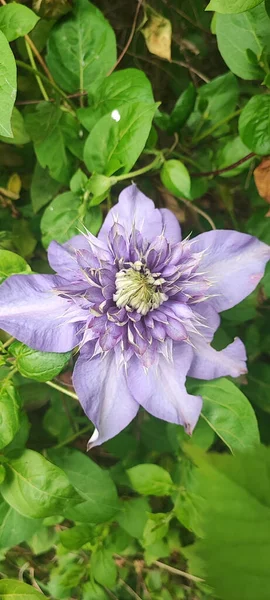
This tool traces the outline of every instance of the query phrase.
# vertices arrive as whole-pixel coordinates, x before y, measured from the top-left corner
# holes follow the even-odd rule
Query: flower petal
[[[124,367],[119,367],[113,350],[103,356],[99,355],[91,358],[91,345],[87,344],[83,348],[75,366],[73,377],[74,386],[79,398],[81,404],[88,418],[94,423],[96,430],[89,442],[89,448],[98,445],[115,436],[131,422],[138,412],[139,406],[128,389]]]
[[[142,235],[146,239],[150,242],[160,235],[163,229],[163,218],[161,213],[155,206],[152,200],[139,191],[136,185],[132,184],[121,192],[118,203],[110,210],[98,235],[99,239],[106,241],[110,230],[116,222],[123,226],[128,237],[134,229],[138,230]]]
[[[175,215],[168,209],[162,208],[160,211],[162,217],[164,232],[166,238],[171,244],[180,242],[182,238],[180,225]]]
[[[70,309],[72,310],[72,317],[74,317],[74,307],[69,301],[54,293],[55,286],[64,280],[52,275],[14,275],[7,279],[0,287],[0,327],[19,340],[35,349],[40,351],[63,352],[70,350],[80,342],[77,333],[79,324],[69,322],[71,318]]]
[[[191,338],[196,350],[194,348],[194,357],[187,375],[191,377],[207,380],[209,380],[225,376],[237,377],[247,372],[246,363],[246,353],[244,345],[239,338],[237,338],[223,350],[217,351],[201,336]]]
[[[59,274],[64,277],[69,277],[71,273],[75,271],[78,272],[79,268],[76,259],[76,254],[75,250],[89,250],[89,243],[86,237],[82,235],[78,235],[70,239],[69,241],[62,245],[55,241],[51,242],[48,248],[48,260],[51,268]]]
[[[160,355],[158,363],[153,365],[148,370],[144,369],[139,359],[133,357],[128,366],[128,373],[127,375],[129,388],[137,401],[140,404],[150,413],[155,416],[166,421],[176,423],[183,425],[188,433],[192,433],[200,414],[202,405],[202,399],[198,396],[193,396],[188,394],[185,387],[186,374],[190,366],[192,358],[192,349],[186,344],[180,343],[174,345],[173,352],[173,361],[170,362]]]
[[[210,295],[217,295],[211,299],[211,304],[215,307],[218,312],[229,309],[237,304],[252,292],[256,287],[263,275],[265,266],[270,257],[270,247],[252,236],[234,231],[220,230],[206,232],[201,234],[191,241],[191,245],[192,251],[197,252],[205,251],[200,262],[199,271],[204,273],[211,283],[209,290]]]

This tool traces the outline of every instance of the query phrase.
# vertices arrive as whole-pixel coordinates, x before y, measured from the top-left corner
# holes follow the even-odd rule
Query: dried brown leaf
[[[266,200],[266,202],[270,203],[270,157],[265,157],[262,161],[254,171],[254,176],[255,182],[259,195]]]

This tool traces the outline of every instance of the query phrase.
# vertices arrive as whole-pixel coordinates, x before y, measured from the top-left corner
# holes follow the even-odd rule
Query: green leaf
[[[11,507],[3,501],[1,501],[0,506],[0,549],[8,549],[16,545],[29,540],[40,527],[41,521],[33,519],[29,519],[21,515]]]
[[[93,82],[100,78],[104,78],[116,61],[116,47],[115,34],[109,23],[95,6],[86,0],[77,0],[73,14],[56,24],[51,33],[48,44],[47,64],[56,82],[66,91],[71,93],[88,89]]]
[[[167,535],[170,521],[173,516],[169,513],[155,513],[150,515],[146,523],[143,534],[143,544],[145,548],[161,540]]]
[[[100,119],[93,128],[86,141],[84,152],[84,159],[87,167],[91,172],[95,171],[101,174],[110,175],[121,169],[122,173],[127,173],[131,169],[141,153],[146,143],[151,127],[152,121],[157,105],[140,102],[133,102],[125,105]]]
[[[50,527],[41,526],[37,532],[29,539],[28,538],[27,542],[35,556],[48,552],[49,550],[53,550],[53,548],[58,540],[58,536],[57,532],[54,528]]]
[[[179,197],[180,196],[189,197],[191,185],[190,175],[184,164],[180,161],[175,159],[171,159],[163,164],[160,175],[162,182],[167,189],[173,194]]]
[[[34,147],[37,158],[40,164],[44,169],[47,167],[52,178],[62,183],[68,183],[70,179],[71,171],[70,159],[66,151],[65,144],[65,137],[62,128],[62,121],[64,117],[63,111],[53,103],[40,102],[34,112],[26,114],[26,128],[30,136],[34,143]]]
[[[270,502],[270,461],[269,448],[260,447],[256,452],[234,457],[223,454],[209,454],[205,456],[194,455],[194,460],[199,466],[197,473],[197,494],[202,497],[198,502],[198,509],[201,515],[203,539],[185,549],[184,553],[189,559],[189,567],[192,573],[206,578],[206,583],[214,588],[214,596],[224,600],[254,600],[258,598],[258,588],[260,600],[268,600],[270,593],[269,566],[270,542],[269,538]]]
[[[1,600],[44,600],[44,595],[31,586],[20,581],[13,579],[2,579],[0,582],[0,596]]]
[[[150,507],[148,502],[146,498],[134,498],[126,501],[123,501],[120,510],[117,520],[119,524],[127,533],[133,537],[140,539],[142,538],[144,529],[148,518],[147,512],[148,514],[150,511]]]
[[[7,472],[5,480],[1,486],[0,490],[6,502],[21,514],[27,517],[34,518],[40,518],[62,513],[65,508],[74,502],[78,501],[78,497],[73,488],[69,483],[65,473],[59,468],[47,460],[40,454],[32,450],[27,449],[21,454],[19,458],[11,460],[5,464]]]
[[[4,481],[6,472],[5,473],[5,469],[3,465],[1,463],[0,465],[0,484]],[[1,537],[0,539],[1,540]],[[1,544],[1,541],[0,542]]]
[[[12,441],[20,426],[20,397],[10,380],[3,379],[0,383],[0,448],[4,448],[6,446]]]
[[[232,453],[248,450],[256,446],[259,442],[259,435],[256,417],[253,409],[247,398],[244,395],[232,382],[224,378],[220,378],[212,381],[203,382],[194,380],[189,385],[189,390],[194,394],[202,395],[203,403],[202,416],[216,433],[229,448]]]
[[[246,225],[246,231],[252,235],[256,236],[262,241],[270,245],[270,236],[269,219],[266,215],[266,208],[260,208],[253,212],[251,217],[248,221]]]
[[[29,221],[25,219],[20,219],[14,220],[12,227],[12,234],[13,232],[12,240],[15,247],[21,255],[25,258],[31,258],[35,249],[37,242],[31,230]]]
[[[208,129],[210,123],[215,124],[226,117],[235,110],[239,94],[239,86],[236,78],[231,71],[213,79],[209,82],[200,87],[198,95],[198,104],[199,108],[203,114],[203,119],[208,122],[206,125]]]
[[[108,596],[102,587],[95,583],[91,581],[88,582],[84,584],[82,589],[83,593],[82,600],[108,600]]]
[[[45,210],[41,220],[42,241],[45,249],[53,239],[60,243],[64,243],[72,237],[78,234],[82,228],[83,224],[89,231],[95,235],[98,231],[102,223],[102,213],[98,207],[94,207],[88,210],[83,220],[81,213],[82,201],[72,192],[65,192],[55,198]]]
[[[36,351],[19,342],[15,341],[9,348],[9,352],[16,358],[16,367],[23,376],[38,381],[47,381],[52,379],[61,372],[64,367],[68,362],[72,352],[60,353],[49,353]]]
[[[104,586],[108,587],[109,589],[113,588],[116,582],[117,574],[117,570],[116,565],[110,551],[109,551],[104,548],[101,548],[94,551],[91,557],[90,567],[94,577],[97,582]]]
[[[207,5],[206,10],[216,11],[217,13],[221,13],[225,14],[230,13],[241,13],[250,10],[258,5],[264,1],[262,0],[211,0],[209,4]]]
[[[0,140],[6,143],[14,145],[22,145],[26,144],[30,142],[30,138],[25,128],[24,120],[22,115],[14,105],[11,117],[11,129],[14,137],[8,137],[0,136]]]
[[[81,504],[75,507],[68,507],[65,512],[66,517],[79,522],[88,523],[103,523],[112,518],[119,511],[119,504],[115,486],[110,477],[109,473],[101,468],[96,464],[87,456],[74,449],[68,448],[59,450],[49,450],[48,454],[58,466],[64,470],[72,484],[85,501]]]
[[[12,252],[5,250],[0,249],[0,284],[8,277],[14,274],[26,274],[31,273],[31,268],[22,257]]]
[[[259,59],[264,47],[270,50],[269,27],[269,19],[263,3],[247,12],[235,15],[228,15],[216,14],[216,30],[218,47],[223,59],[231,71],[235,74],[244,79],[262,79],[264,76],[264,72],[259,65]],[[256,62],[250,60],[248,50],[252,52],[255,58]]]
[[[78,525],[64,530],[60,532],[60,540],[64,547],[70,550],[79,550],[85,544],[93,539],[93,527],[84,524],[82,525]]]
[[[43,169],[37,161],[36,166],[35,166],[31,183],[30,192],[31,200],[33,209],[35,213],[36,213],[53,199],[59,191],[61,185],[57,180],[52,179],[47,168]]]
[[[8,42],[4,34],[0,30],[0,135],[11,138],[13,137],[11,125],[11,117],[16,95],[16,63]]]
[[[133,488],[139,493],[143,495],[148,495],[165,496],[171,494],[173,487],[173,483],[169,473],[164,469],[157,465],[149,463],[150,464],[141,464],[127,470],[127,473]]]
[[[270,122],[270,96],[266,95],[255,95],[248,101],[241,114],[239,120],[239,132],[242,140],[248,148],[258,154],[270,154],[270,140],[269,136]]]
[[[169,134],[176,132],[178,132],[185,123],[192,112],[194,108],[196,97],[196,90],[193,84],[191,82],[186,89],[182,93],[178,99],[171,113],[169,120],[169,124],[167,128]]]
[[[14,40],[27,34],[31,31],[39,20],[39,17],[31,10],[25,6],[21,4],[17,4],[16,2],[14,2],[5,5],[0,8],[0,29],[4,34],[9,42]]]
[[[77,114],[81,123],[89,132],[100,118],[116,109],[118,109],[127,103],[140,101],[140,102],[153,104],[154,100],[151,84],[144,73],[137,69],[125,69],[115,72],[100,83],[90,87],[89,94],[89,107],[78,109]]]
[[[246,156],[250,153],[250,149],[244,144],[239,136],[232,138],[225,144],[225,146],[223,142],[220,149],[217,153],[215,165],[216,169],[222,169],[229,166],[234,163],[240,160]],[[220,174],[220,177],[227,178],[233,177],[244,171],[248,169],[253,158],[251,158],[242,164],[235,168],[227,172]]]
[[[269,368],[267,364],[262,362],[251,364],[248,374],[248,385],[245,385],[244,388],[245,393],[252,402],[266,412],[270,412],[270,373]]]

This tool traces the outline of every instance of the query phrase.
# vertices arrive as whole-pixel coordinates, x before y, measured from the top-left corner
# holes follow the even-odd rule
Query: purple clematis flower
[[[181,231],[176,217],[167,209],[157,210],[152,202],[133,185],[121,192],[118,204],[110,210],[97,239],[89,233],[75,237],[63,245],[51,242],[48,252],[49,262],[57,275],[13,275],[0,286],[0,327],[36,350],[55,352],[65,352],[79,345],[80,353],[73,375],[74,386],[85,412],[96,428],[89,445],[97,445],[114,436],[130,423],[141,406],[158,418],[183,425],[188,433],[192,432],[200,414],[203,400],[198,396],[189,395],[185,388],[186,375],[197,378],[210,379],[228,375],[235,377],[246,372],[246,355],[243,343],[237,338],[220,353],[211,347],[213,336],[220,323],[219,312],[231,308],[252,292],[263,275],[265,265],[270,256],[269,247],[252,236],[233,231],[222,230],[206,232],[193,239],[181,240]]]

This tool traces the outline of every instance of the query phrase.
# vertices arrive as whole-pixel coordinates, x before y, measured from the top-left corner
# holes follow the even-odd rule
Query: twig
[[[46,381],[45,383],[49,386],[53,388],[78,401],[79,400],[77,395],[74,393],[51,381]]]
[[[204,172],[195,172],[189,174],[193,177],[203,177],[216,176],[234,169],[250,159],[256,156],[254,152],[252,152],[247,155],[241,159],[232,164],[228,166],[214,171]]]
[[[168,192],[165,188],[158,188],[164,197],[165,198],[171,198],[169,197],[175,198],[180,201],[184,203],[189,209],[199,214],[208,221],[208,222],[213,230],[216,230],[216,227],[213,221],[210,216],[201,209],[195,205],[192,201],[186,200],[185,198],[178,196],[174,196]]]
[[[38,61],[42,67],[48,78],[51,82],[52,83],[54,83],[54,80],[46,64],[36,47],[29,35],[26,34],[24,37],[25,37],[25,41],[28,43],[32,50]]]
[[[203,579],[185,572],[176,568],[166,564],[159,561],[154,561],[153,565],[154,564],[161,569],[167,570],[169,572],[179,576],[185,577],[185,578],[195,582],[200,582],[204,581]]]
[[[42,95],[45,101],[48,101],[49,99],[48,95],[46,91],[39,75],[37,70],[33,54],[32,49],[27,40],[25,38],[25,43],[30,63],[33,69],[37,72],[35,75],[37,83],[40,89]]]
[[[124,580],[120,578],[119,581],[131,596],[137,600],[142,600],[142,598],[127,584]]]
[[[53,447],[53,449],[58,449],[67,445],[71,443],[86,433],[93,430],[93,428],[92,424],[90,424],[78,431],[73,435],[69,437]]]
[[[115,70],[123,58],[127,51],[132,41],[136,28],[137,21],[139,13],[143,0],[138,0],[138,2],[134,17],[130,34],[126,44],[123,49],[115,64],[109,71],[106,76],[108,76]]]
[[[202,73],[197,69],[190,64],[183,62],[184,61],[171,60],[171,63],[176,64],[185,68],[197,75],[198,77],[204,81],[204,82],[209,83],[210,79],[205,75]]]

